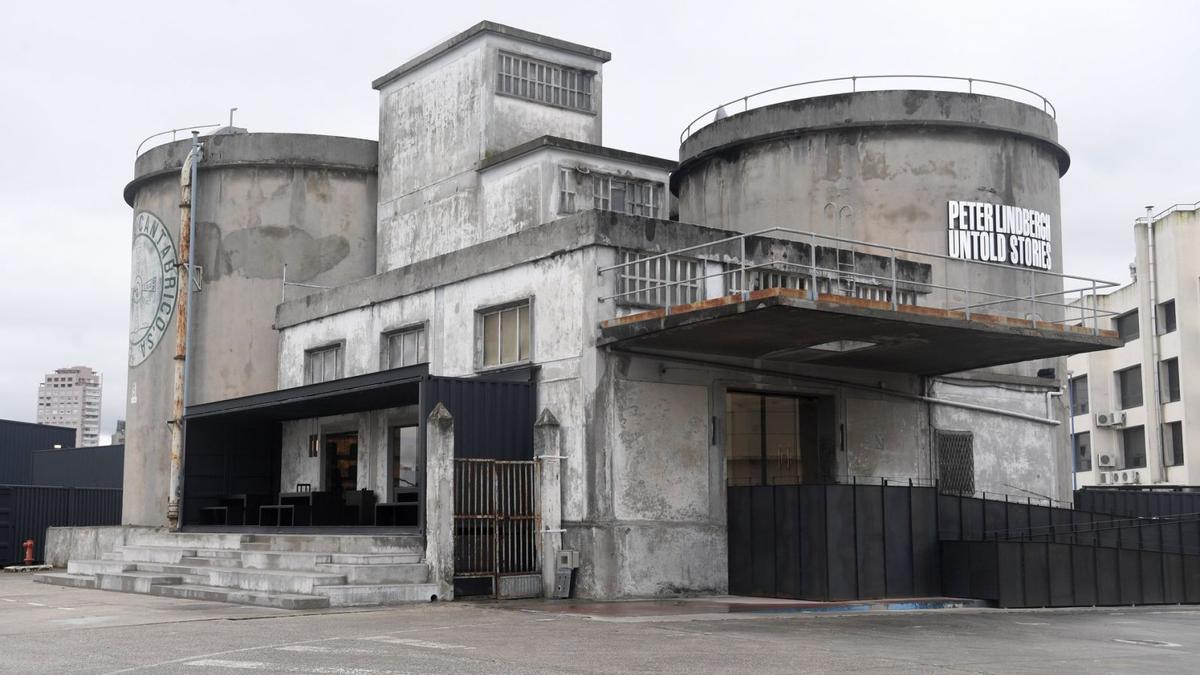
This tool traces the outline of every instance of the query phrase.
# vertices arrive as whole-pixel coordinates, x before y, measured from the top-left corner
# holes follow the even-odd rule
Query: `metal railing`
[[[681,143],[696,131],[716,120],[716,116],[721,110],[740,104],[742,109],[734,112],[745,112],[751,109],[786,100],[796,100],[813,96],[802,96],[766,102],[761,101],[766,95],[804,87],[812,87],[823,84],[848,83],[850,93],[859,91],[859,81],[896,80],[908,79],[948,81],[966,83],[967,93],[976,93],[976,85],[981,84],[1022,93],[1034,97],[1041,109],[1052,117],[1056,117],[1056,110],[1046,97],[1028,88],[1003,82],[979,78],[955,76],[925,75],[865,75],[818,79],[778,86],[750,94],[724,103],[704,112],[691,122],[681,133],[680,139]],[[845,93],[845,88],[828,93]],[[1010,96],[1009,99],[1024,103],[1029,103]],[[753,102],[758,98],[760,102]]]
[[[784,271],[804,278],[809,299],[816,300],[821,287],[847,289],[860,282],[884,292],[894,310],[899,310],[901,291],[911,291],[927,296],[940,293],[941,304],[925,305],[964,314],[968,320],[982,309],[1031,321],[1033,326],[1076,322],[1085,327],[1090,319],[1092,334],[1100,333],[1099,318],[1118,316],[1115,311],[1101,309],[1094,300],[1088,307],[1082,299],[1096,296],[1099,291],[1119,287],[1116,282],[1004,264],[964,260],[940,254],[780,227],[772,227],[598,268],[598,274],[617,272],[617,293],[599,297],[599,302],[625,302],[655,294],[671,297],[670,289],[683,285],[702,288],[700,300],[735,294],[749,295],[752,289],[752,271],[761,270]],[[622,280],[635,277],[635,268],[657,260],[686,255],[719,264],[717,270],[707,272],[709,265],[697,265],[698,275],[647,283],[643,276],[634,290],[621,290]],[[799,262],[778,258],[751,260],[747,243],[752,238],[807,247],[807,261]],[[882,275],[846,267],[842,253],[847,252],[885,262]],[[1012,286],[1024,286],[1021,293],[981,287],[980,272],[993,269],[1005,271],[1001,279]],[[898,266],[929,271],[929,280],[899,277]],[[706,280],[721,277],[726,283],[717,296],[713,296]],[[959,283],[951,283],[951,276],[957,276]]]
[[[1191,204],[1183,203],[1179,203],[1172,205],[1153,215],[1150,220],[1156,222],[1175,212],[1194,212],[1200,210],[1200,201]],[[1142,223],[1149,222],[1146,217],[1135,218],[1135,222]]]

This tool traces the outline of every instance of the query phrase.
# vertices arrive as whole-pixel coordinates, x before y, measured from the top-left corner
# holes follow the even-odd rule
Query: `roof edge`
[[[606,51],[490,21],[484,20],[442,42],[412,58],[380,77],[372,81],[372,89],[379,90],[397,79],[478,36],[484,33],[492,33],[577,54],[595,59],[603,63],[611,60],[611,54]]]
[[[476,170],[481,171],[544,148],[557,148],[612,159],[647,165],[668,171],[674,171],[680,164],[673,160],[588,143],[550,135],[545,135],[513,147],[486,158],[478,163]]]

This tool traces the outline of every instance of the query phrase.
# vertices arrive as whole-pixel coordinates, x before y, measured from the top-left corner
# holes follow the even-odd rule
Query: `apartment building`
[[[99,446],[101,415],[102,375],[85,365],[65,368],[60,368],[46,375],[43,382],[38,385],[37,422],[41,424],[70,427],[77,430],[76,447]]]

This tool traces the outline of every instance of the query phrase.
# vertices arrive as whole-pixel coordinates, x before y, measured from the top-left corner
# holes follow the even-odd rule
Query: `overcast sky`
[[[378,2],[43,2],[6,3],[0,44],[0,406],[0,418],[34,420],[37,382],[52,368],[78,364],[92,365],[105,375],[102,433],[109,434],[124,413],[131,211],[121,198],[140,139],[161,129],[225,120],[229,106],[238,106],[236,123],[253,131],[305,132],[377,138],[377,95],[369,83],[411,56],[484,18],[608,50],[614,58],[605,68],[605,145],[665,157],[676,156],[679,131],[696,114],[726,100],[779,84],[851,74],[924,73],[962,75],[1017,83],[1046,95],[1057,107],[1061,139],[1074,161],[1061,186],[1066,271],[1124,281],[1132,254],[1131,222],[1145,206],[1200,201],[1200,138],[1194,117],[1200,108],[1200,2],[893,2],[619,2],[588,3]]]

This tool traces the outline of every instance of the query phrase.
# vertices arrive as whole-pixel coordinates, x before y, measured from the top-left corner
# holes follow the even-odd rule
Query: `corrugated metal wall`
[[[32,453],[30,484],[48,486],[71,487],[121,488],[123,479],[124,444],[76,448],[39,450]]]
[[[80,526],[119,525],[121,521],[121,509],[122,493],[121,489],[46,487],[42,486],[0,485],[0,566],[18,563],[24,554],[20,544],[27,539],[35,540],[35,560],[44,560],[44,543],[47,528],[54,526]]]
[[[422,400],[422,419],[426,418],[438,402],[442,402],[454,418],[455,436],[455,457],[461,459],[530,460],[533,456],[533,427],[536,420],[536,389],[533,383],[438,377],[431,377],[426,380]]]
[[[52,448],[57,444],[65,448],[75,447],[76,431],[73,429],[5,420],[0,420],[0,484],[31,484],[32,453],[37,450]]]

